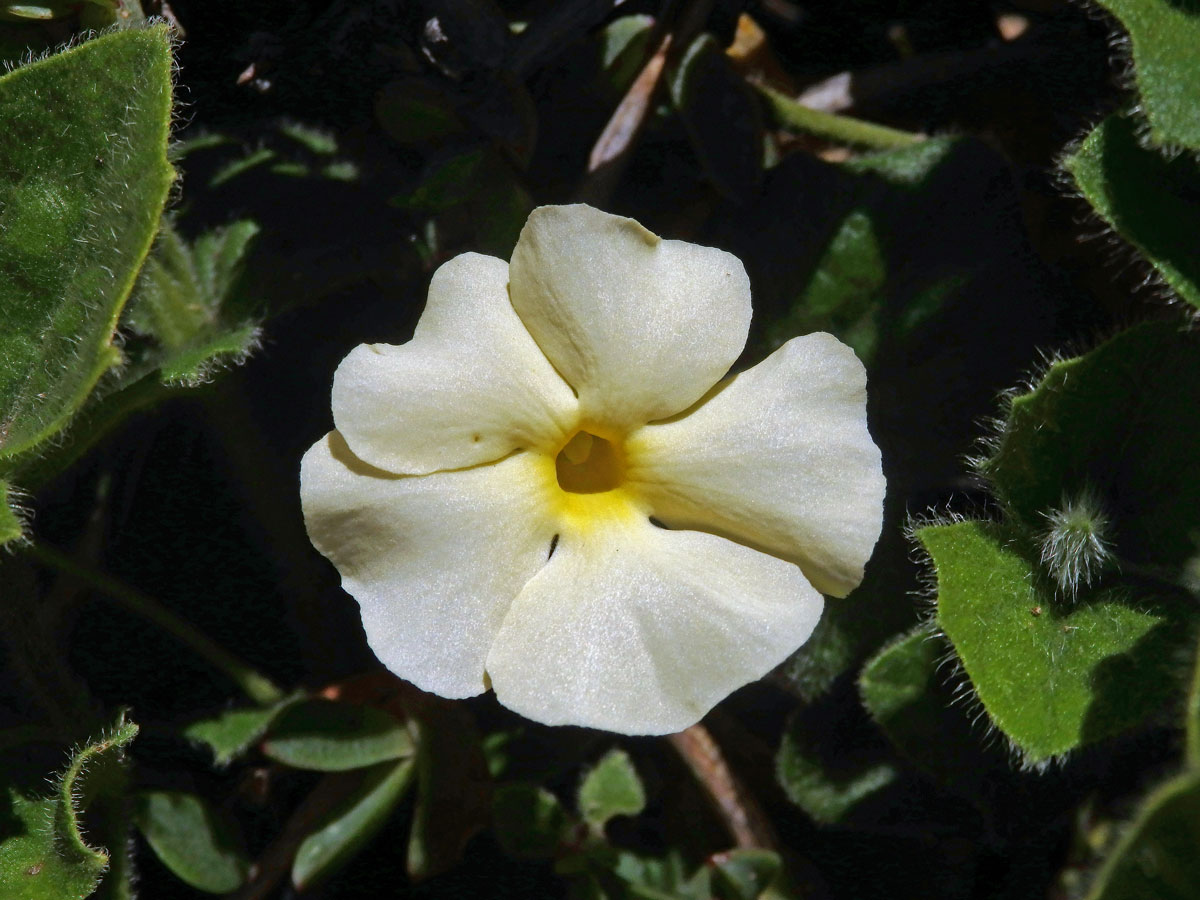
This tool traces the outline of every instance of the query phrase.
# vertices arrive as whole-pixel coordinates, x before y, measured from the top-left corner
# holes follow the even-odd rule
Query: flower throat
[[[624,463],[618,448],[609,441],[586,431],[577,431],[559,452],[556,458],[556,473],[559,486],[565,491],[578,494],[589,494],[610,491],[620,486],[624,477]]]

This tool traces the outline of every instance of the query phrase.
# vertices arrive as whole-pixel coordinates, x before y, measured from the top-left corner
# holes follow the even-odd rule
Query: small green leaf
[[[1132,46],[1135,78],[1142,106],[1150,126],[1150,136],[1155,143],[1170,147],[1186,146],[1200,149],[1200,122],[1195,113],[1200,106],[1200,55],[1195,51],[1200,44],[1200,10],[1189,0],[1098,0],[1099,4],[1119,19],[1129,33]]]
[[[1196,553],[1200,526],[1200,458],[1194,451],[1200,440],[1200,343],[1174,322],[1147,323],[1128,330],[1083,356],[1053,364],[1032,392],[1014,398],[996,452],[980,466],[1012,517],[1034,535],[1046,529],[1048,515],[1065,502],[1089,493],[1111,522],[1111,542],[1119,561],[1158,568],[1173,578]]]
[[[164,222],[152,255],[147,259],[122,323],[157,342],[157,351],[146,353],[141,367],[156,366],[164,382],[190,385],[205,381],[214,369],[226,363],[241,361],[257,343],[258,328],[234,293],[247,251],[260,229],[251,221],[240,221],[202,235],[190,246],[180,237],[168,220]]]
[[[622,96],[631,84],[645,61],[649,39],[652,33],[654,18],[644,13],[618,17],[602,29],[597,36],[600,47],[600,63],[604,79],[615,96]]]
[[[198,720],[187,725],[183,730],[185,737],[207,746],[213,754],[215,764],[224,767],[244,753],[260,740],[280,713],[304,699],[303,694],[288,697],[272,706],[229,709],[213,716]]]
[[[1096,592],[1072,606],[1058,601],[1040,585],[1032,564],[1007,540],[999,527],[975,520],[923,528],[916,535],[931,556],[938,578],[937,622],[956,650],[979,698],[994,723],[1020,748],[1029,762],[1036,763],[1139,724],[1162,707],[1179,688],[1172,660],[1181,632],[1165,609],[1154,610],[1147,595],[1131,606],[1126,592],[1119,587]]]
[[[1090,900],[1192,900],[1200,883],[1200,797],[1200,771],[1191,771],[1170,781],[1150,794],[1132,825],[1107,859],[1086,897]]]
[[[524,859],[544,859],[553,857],[570,830],[570,819],[562,805],[552,793],[535,785],[517,783],[500,786],[495,793],[492,806],[493,829],[498,841],[508,855]]]
[[[233,823],[216,813],[201,797],[190,793],[174,791],[149,791],[138,795],[135,816],[136,824],[162,863],[188,885],[210,893],[226,893],[237,889],[244,881],[249,864],[237,838]]]
[[[63,428],[104,372],[121,359],[112,339],[118,316],[153,239],[174,173],[165,156],[171,111],[171,54],[165,25],[110,33],[44,60],[25,65],[0,78],[0,124],[7,137],[0,144],[0,313],[6,325],[0,335],[0,459],[30,450]]]
[[[375,708],[316,698],[287,706],[272,722],[261,748],[264,754],[275,760],[297,768],[324,771],[345,771],[412,756],[414,751],[412,740],[406,728],[390,714]]]
[[[415,767],[414,759],[409,758],[396,763],[384,763],[362,773],[362,781],[358,788],[346,796],[345,801],[322,820],[300,845],[291,870],[292,880],[297,889],[304,891],[319,883],[351,860],[388,820],[412,784]]]
[[[744,201],[757,191],[763,171],[763,147],[761,113],[757,99],[746,81],[733,70],[731,63],[711,35],[704,33],[693,40],[669,77],[671,97],[707,177],[721,194],[735,201]]]
[[[1091,206],[1117,233],[1135,247],[1179,297],[1195,307],[1200,307],[1200,255],[1196,251],[1196,235],[1200,230],[1200,207],[1195,200],[1200,187],[1200,164],[1187,153],[1169,158],[1140,146],[1132,120],[1116,115],[1104,119],[1064,161],[1064,165]],[[1192,121],[1200,120],[1193,108],[1189,113]]]
[[[898,781],[900,774],[895,765],[854,740],[845,740],[836,735],[811,733],[808,723],[803,715],[795,715],[789,723],[776,757],[776,775],[787,796],[817,822],[832,824],[842,822],[861,804]]]
[[[123,748],[137,735],[137,725],[121,720],[111,734],[77,752],[56,786],[55,795],[45,798],[30,798],[11,788],[7,791],[12,813],[21,827],[0,842],[0,896],[33,900],[82,900],[93,892],[110,863],[110,851],[90,845],[83,835],[81,815],[93,806],[105,808],[113,835],[120,834],[123,817],[118,813],[126,782]]]
[[[782,898],[785,894],[774,888],[783,871],[779,856],[774,852],[758,849],[742,849],[719,854],[711,858],[711,886],[714,897],[720,900],[758,900],[762,898]]]
[[[6,481],[0,478],[0,549],[9,542],[21,539],[24,531],[21,519],[14,505],[11,487]]]
[[[585,775],[579,788],[578,808],[585,821],[596,828],[602,828],[612,818],[619,815],[636,816],[644,809],[646,800],[643,786],[627,753],[619,749],[612,749]]]

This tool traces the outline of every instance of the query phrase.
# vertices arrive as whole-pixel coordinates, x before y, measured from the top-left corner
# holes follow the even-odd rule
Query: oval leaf
[[[268,737],[262,744],[264,754],[275,760],[297,768],[324,771],[341,771],[360,768],[413,755],[413,744],[407,730],[391,715],[372,707],[351,705],[323,699],[311,699],[286,708],[273,722]]]
[[[186,792],[166,791],[151,791],[137,797],[136,823],[155,853],[168,869],[190,886],[211,893],[225,893],[237,889],[244,881],[248,867],[247,859],[236,838],[232,823],[217,815],[201,797]]]

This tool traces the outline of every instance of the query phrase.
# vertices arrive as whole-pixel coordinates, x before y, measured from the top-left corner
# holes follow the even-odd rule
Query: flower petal
[[[749,280],[739,259],[723,251],[678,241],[662,240],[631,219],[606,214],[585,205],[540,207],[528,217],[509,266],[513,307],[548,358],[578,394],[584,417],[619,429],[670,416],[690,406],[726,373],[745,345],[751,314]]]
[[[485,658],[507,610],[523,586],[545,563],[555,528],[540,512],[538,501],[544,491],[545,473],[531,454],[517,454],[494,465],[417,477],[389,475],[356,459],[336,431],[309,449],[301,466],[301,496],[307,530],[316,548],[332,561],[342,575],[344,589],[358,600],[369,645],[387,668],[421,688],[451,698],[471,696],[484,691]]]
[[[823,600],[794,565],[709,534],[663,530],[644,520],[609,524],[585,535],[564,534],[549,563],[531,580],[512,605],[486,663],[498,700],[524,716],[549,724],[576,724],[630,734],[666,734],[687,728],[733,690],[765,674],[806,640],[820,617]]]
[[[434,273],[426,306],[411,341],[403,345],[360,345],[347,356],[335,373],[332,403],[336,427],[356,455],[375,466],[406,474],[419,474],[495,461],[517,448],[555,444],[574,423],[577,400],[526,331],[507,298],[508,266],[501,260],[469,252],[449,260]]]
[[[865,370],[851,349],[829,334],[819,333],[791,340],[762,363],[728,381],[691,412],[670,422],[647,426],[630,437],[627,448],[631,462],[629,475],[658,518],[672,527],[698,529],[721,534],[797,563],[821,592],[841,597],[857,586],[882,528],[882,507],[885,487],[880,453],[867,430]]]

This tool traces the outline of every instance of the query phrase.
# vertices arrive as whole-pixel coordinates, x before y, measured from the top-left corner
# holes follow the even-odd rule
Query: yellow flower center
[[[566,492],[577,494],[591,494],[607,492],[618,488],[624,480],[625,461],[619,445],[582,429],[575,433],[558,453],[555,462],[558,484]]]

